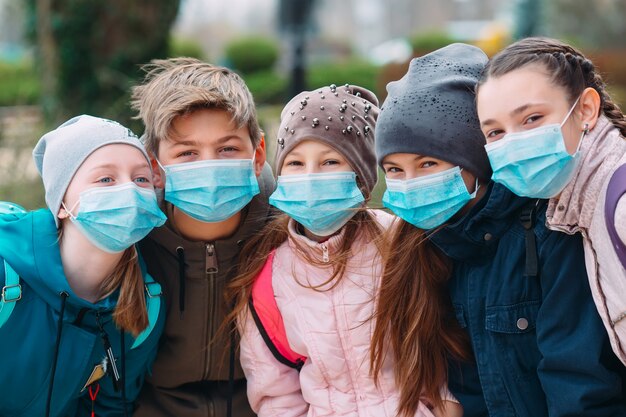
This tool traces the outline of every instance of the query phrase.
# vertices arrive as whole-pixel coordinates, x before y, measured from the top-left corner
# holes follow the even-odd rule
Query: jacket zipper
[[[322,258],[323,262],[328,263],[329,261],[329,253],[328,248],[326,244],[321,244],[322,252]]]
[[[206,349],[204,375],[204,379],[208,378],[211,371],[212,348],[211,350],[212,335],[214,335],[215,320],[217,312],[217,302],[218,298],[217,289],[217,282],[216,277],[218,270],[218,262],[214,243],[206,243],[205,264],[205,270],[208,283],[209,292],[207,301],[210,303],[209,308],[209,315],[207,319],[206,337],[204,341]]]

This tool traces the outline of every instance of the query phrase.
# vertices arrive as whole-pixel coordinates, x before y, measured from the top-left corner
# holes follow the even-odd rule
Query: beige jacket
[[[626,162],[626,141],[617,128],[605,116],[601,116],[593,130],[584,137],[580,148],[581,159],[574,177],[559,196],[550,200],[547,212],[547,227],[570,234],[581,232],[583,236],[587,271],[594,300],[610,338],[613,349],[622,362],[626,365],[626,271],[621,264],[614,250],[605,224],[604,207],[608,183],[614,171]],[[618,203],[615,218],[615,228],[622,241],[626,242],[626,195]]]

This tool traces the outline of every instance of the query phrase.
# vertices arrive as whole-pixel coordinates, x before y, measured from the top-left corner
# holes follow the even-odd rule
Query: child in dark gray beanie
[[[412,61],[405,77],[388,85],[388,96],[379,117],[376,132],[377,159],[388,181],[383,203],[402,219],[388,238],[392,249],[387,257],[380,295],[373,355],[381,359],[386,345],[391,344],[396,362],[410,365],[401,368],[400,380],[412,381],[400,404],[404,411],[420,395],[438,403],[431,387],[446,383],[463,407],[464,417],[515,415],[528,417],[566,415],[625,415],[625,403],[620,388],[619,367],[590,294],[585,271],[581,238],[547,230],[545,223],[546,202],[517,196],[505,187],[490,180],[491,172],[475,107],[475,86],[488,60],[482,51],[470,45],[453,44]],[[562,325],[565,316],[572,325]],[[405,329],[416,329],[408,335]]]

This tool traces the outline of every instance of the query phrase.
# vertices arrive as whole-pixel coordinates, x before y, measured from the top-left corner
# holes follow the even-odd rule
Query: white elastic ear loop
[[[480,186],[479,182],[478,177],[476,177],[475,184],[475,189],[474,191],[470,196],[472,199],[476,197],[477,193],[478,189],[479,191]]]
[[[561,123],[560,125],[561,129],[572,113],[574,109],[579,101],[581,96],[579,96],[576,100],[575,102],[570,109]]]
[[[572,113],[574,109],[579,101],[581,97],[582,96],[579,96],[565,117],[565,118],[560,125],[561,129]],[[585,131],[583,131],[579,140],[579,142],[575,151],[574,154],[575,156],[579,151],[582,143],[582,139],[583,139],[585,135]]]
[[[470,194],[470,196],[472,199],[476,197],[477,193],[478,190],[480,185],[479,184],[478,178],[476,175],[475,184],[475,188],[474,192]],[[461,172],[465,169],[459,166],[459,168],[460,172]],[[469,190],[468,191],[469,193]]]
[[[159,159],[155,157],[155,160],[160,168],[164,171],[165,171],[165,167],[160,163]]]
[[[73,221],[76,219],[76,216],[72,214],[72,212],[74,209],[79,204],[80,200],[77,200],[73,206],[72,206],[71,210],[67,208],[64,202],[61,202],[62,207],[63,207]]]

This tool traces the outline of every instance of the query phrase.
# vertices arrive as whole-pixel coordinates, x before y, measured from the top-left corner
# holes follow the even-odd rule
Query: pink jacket
[[[605,116],[601,116],[593,130],[583,140],[580,148],[581,158],[575,176],[559,196],[550,200],[547,215],[547,227],[570,234],[581,232],[583,236],[587,271],[593,296],[600,315],[608,332],[613,349],[622,362],[626,365],[626,273],[613,248],[605,222],[604,208],[608,183],[615,170],[626,162],[626,140],[621,136],[619,131]],[[626,196],[619,200],[615,216],[615,228],[622,241],[626,243]]]
[[[297,241],[313,258],[321,261],[332,258],[343,238],[343,232],[322,243],[316,243],[297,233],[293,219],[289,225],[290,239],[276,250],[272,267],[272,275],[275,298],[284,321],[287,337],[293,350],[307,358],[300,372],[277,361],[265,344],[249,312],[239,324],[241,335],[241,363],[247,379],[248,398],[253,409],[260,416],[350,416],[375,417],[396,416],[398,397],[391,360],[387,361],[377,387],[370,375],[370,343],[374,326],[373,316],[376,294],[382,272],[382,262],[375,244],[361,237],[353,243],[353,255],[349,260],[345,276],[335,288],[325,291],[316,291],[305,286],[321,284],[329,278],[331,271],[327,268],[309,265],[302,257],[296,255],[293,241]],[[371,211],[383,229],[387,229],[393,220],[392,216],[381,211]],[[416,416],[432,417],[432,413],[421,404]]]

